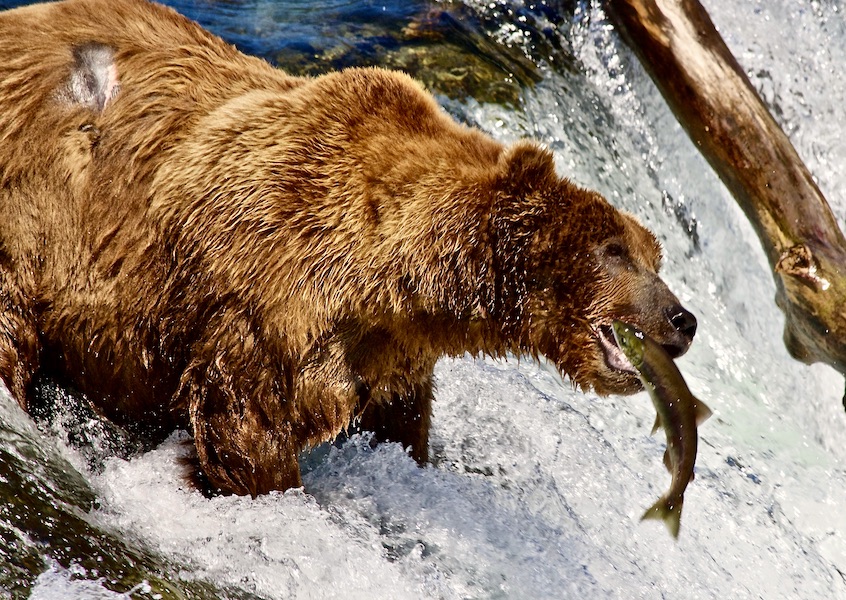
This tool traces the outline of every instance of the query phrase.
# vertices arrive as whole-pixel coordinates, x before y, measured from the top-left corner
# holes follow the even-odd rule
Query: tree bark
[[[793,146],[768,111],[698,0],[606,0],[609,16],[638,56],[685,130],[736,199],[756,230],[773,271],[777,287],[776,302],[786,316],[784,339],[791,356],[806,363],[825,362],[846,375],[846,241],[831,210]]]

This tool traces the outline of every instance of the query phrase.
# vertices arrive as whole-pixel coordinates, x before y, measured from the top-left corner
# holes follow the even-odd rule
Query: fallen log
[[[777,286],[776,302],[786,316],[784,340],[791,356],[806,363],[824,362],[846,375],[846,241],[831,210],[794,147],[768,111],[698,0],[606,0],[607,12],[627,43],[632,47],[685,130],[735,198],[754,227],[769,260]]]

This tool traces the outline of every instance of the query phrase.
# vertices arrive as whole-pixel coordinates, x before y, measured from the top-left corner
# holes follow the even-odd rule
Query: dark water
[[[573,11],[565,2],[530,4],[526,7],[503,5],[503,13],[479,14],[460,3],[440,3],[418,0],[378,2],[367,1],[347,2],[331,0],[324,2],[167,2],[173,7],[234,44],[244,52],[260,56],[292,73],[315,74],[351,66],[381,66],[401,69],[420,79],[434,90],[455,98],[496,98],[515,101],[520,86],[539,79],[535,62],[527,59],[523,49],[495,44],[487,34],[501,25],[502,17],[517,24],[524,33],[525,43],[537,57],[556,55],[560,60],[566,56],[554,26]],[[494,84],[506,79],[512,80],[508,86]]]

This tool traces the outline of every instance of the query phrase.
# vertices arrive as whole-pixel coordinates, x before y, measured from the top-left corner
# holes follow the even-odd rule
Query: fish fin
[[[672,474],[673,472],[673,468],[672,461],[669,449],[670,448],[666,448],[663,457],[663,463],[668,471]]]
[[[680,527],[680,521],[683,503],[683,496],[673,501],[663,495],[654,505],[647,509],[640,520],[660,520],[664,522],[674,539],[678,539]]]
[[[705,403],[700,400],[696,399],[695,406],[694,410],[695,416],[696,425],[699,426],[707,420],[712,414],[711,410]]]
[[[657,413],[656,416],[650,435],[654,435],[662,426],[662,422],[660,414],[661,413]]]

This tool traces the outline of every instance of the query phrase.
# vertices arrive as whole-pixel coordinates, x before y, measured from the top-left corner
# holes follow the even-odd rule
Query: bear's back
[[[245,55],[171,9],[143,0],[70,0],[29,6],[0,13],[0,170],[0,246],[15,259],[36,253],[35,230],[55,252],[70,252],[98,242],[75,244],[80,236],[113,230],[131,214],[145,210],[149,186],[168,154],[191,130],[191,123],[233,97],[255,88],[283,90],[299,84],[299,79],[290,77],[259,59]],[[103,83],[107,96],[89,98],[87,87],[98,69],[113,73],[114,80]]]

